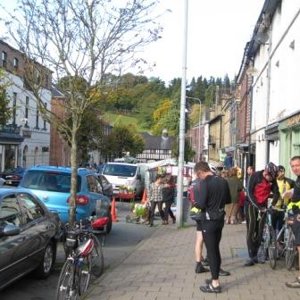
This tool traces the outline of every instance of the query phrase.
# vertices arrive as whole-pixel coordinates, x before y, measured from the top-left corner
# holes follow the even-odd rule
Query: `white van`
[[[104,164],[102,171],[102,173],[113,186],[113,191],[116,196],[119,193],[120,187],[125,187],[135,192],[137,198],[141,198],[143,194],[144,188],[144,179],[142,178],[140,165],[122,162],[109,162]]]

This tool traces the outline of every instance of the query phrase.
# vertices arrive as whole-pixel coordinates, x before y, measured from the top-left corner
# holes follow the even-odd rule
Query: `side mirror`
[[[17,226],[13,224],[7,224],[5,225],[0,227],[0,237],[7,236],[11,236],[18,235],[20,232],[20,228]]]

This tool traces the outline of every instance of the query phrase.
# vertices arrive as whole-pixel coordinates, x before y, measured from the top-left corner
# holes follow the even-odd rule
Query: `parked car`
[[[69,219],[69,202],[71,183],[71,168],[67,167],[47,166],[36,166],[28,169],[25,173],[19,187],[27,189],[39,197],[51,211],[57,211],[62,222],[67,223]],[[94,172],[85,168],[78,168],[77,175],[76,221],[87,219],[91,216],[108,217],[110,222],[105,226],[106,234],[110,232],[112,227],[111,204],[110,198],[104,195],[99,180]]]
[[[44,204],[34,195],[28,191],[16,188],[1,188],[0,191],[0,289],[2,289],[21,277],[33,271],[38,278],[46,278],[51,273],[56,259],[57,243],[61,236],[61,223],[57,214],[50,212]]]
[[[111,199],[112,199],[113,195],[113,187],[112,183],[110,183],[104,175],[96,173],[98,178],[101,185],[102,191],[102,193]]]
[[[104,175],[107,180],[112,183],[113,188],[113,192],[117,197],[120,191],[120,188],[125,187],[129,190],[131,190],[134,192],[137,199],[141,199],[143,194],[144,188],[144,179],[142,178],[140,165],[136,164],[127,163],[121,162],[109,162],[105,163],[101,174]]]
[[[25,168],[19,167],[15,167],[17,168],[7,169],[0,173],[0,178],[4,179],[5,180],[4,185],[10,185],[17,186],[21,180],[25,171]]]

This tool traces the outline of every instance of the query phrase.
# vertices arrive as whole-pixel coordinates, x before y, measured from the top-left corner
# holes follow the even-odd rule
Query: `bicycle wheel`
[[[78,290],[76,287],[74,275],[75,275],[75,266],[73,262],[69,260],[67,260],[64,264],[62,269],[61,270],[57,286],[56,293],[56,300],[75,300],[79,298],[78,295]]]
[[[92,237],[94,241],[94,247],[91,254],[91,266],[92,264],[91,272],[94,276],[98,277],[103,273],[104,267],[104,260],[103,251],[101,243],[96,235],[93,234]]]
[[[78,268],[78,279],[79,295],[83,295],[87,290],[90,282],[91,270],[91,261],[90,254],[89,256],[82,258],[80,258],[80,261],[77,268]]]
[[[291,269],[294,265],[295,260],[296,252],[295,238],[293,233],[291,227],[288,228],[287,242],[285,256],[285,262],[287,270],[291,270]]]
[[[263,229],[261,245],[260,246],[257,254],[258,258],[258,260],[260,263],[264,263],[266,261],[268,253],[268,249],[270,241],[270,234],[269,225],[267,224],[265,224]]]
[[[269,262],[272,269],[274,269],[276,268],[278,253],[277,244],[276,235],[275,231],[273,227],[269,226],[269,239],[268,250]]]

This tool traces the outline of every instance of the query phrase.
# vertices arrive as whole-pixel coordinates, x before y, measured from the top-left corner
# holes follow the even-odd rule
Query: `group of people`
[[[205,293],[218,293],[222,292],[219,280],[219,276],[231,275],[221,268],[221,256],[219,247],[225,222],[235,223],[237,210],[238,192],[244,190],[246,194],[245,206],[243,212],[245,215],[247,231],[247,243],[249,259],[244,266],[252,266],[259,262],[257,257],[262,238],[262,232],[266,219],[266,212],[269,204],[273,207],[272,222],[273,226],[278,230],[283,226],[284,218],[283,207],[287,207],[293,216],[292,229],[294,234],[298,252],[300,255],[300,156],[294,156],[290,161],[290,166],[292,171],[297,177],[295,181],[290,179],[285,176],[285,168],[282,166],[277,166],[270,161],[263,170],[255,171],[253,167],[248,167],[248,179],[245,188],[235,179],[236,174],[234,170],[229,177],[234,177],[234,179],[229,179],[216,175],[207,162],[197,162],[194,168],[194,172],[197,178],[194,182],[193,186],[194,208],[198,209],[201,217],[197,222],[196,231],[195,255],[196,261],[196,273],[208,272],[205,266],[210,266],[211,278],[206,280],[205,285],[200,286],[200,290]],[[300,272],[295,281],[286,283],[286,286],[292,288],[300,288]],[[206,248],[207,257],[203,258],[203,243]],[[232,205],[226,208],[228,215],[226,218],[225,205]]]
[[[249,260],[245,264],[245,266],[252,266],[259,262],[258,253],[262,238],[262,233],[264,225],[266,221],[266,211],[270,205],[272,208],[272,225],[275,230],[280,230],[284,222],[284,209],[287,209],[292,219],[291,224],[292,230],[295,236],[295,241],[297,249],[300,254],[300,156],[293,156],[290,161],[291,170],[297,177],[295,181],[290,179],[285,176],[285,170],[284,166],[277,166],[272,163],[268,163],[264,170],[255,172],[250,176],[247,188],[247,206],[246,213],[247,235],[247,243],[249,256]],[[294,282],[286,282],[286,286],[292,288],[300,288],[300,273]],[[271,203],[268,202],[271,197]],[[300,259],[299,262],[299,270],[300,268]]]
[[[163,225],[167,225],[169,222],[169,216],[171,217],[173,225],[176,221],[176,218],[171,209],[171,207],[175,200],[175,181],[172,175],[157,174],[154,182],[150,184],[149,191],[148,200],[149,206],[149,211],[148,222],[151,227],[154,225],[154,219],[156,206],[157,206]]]

